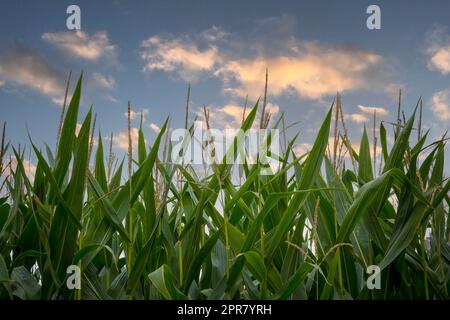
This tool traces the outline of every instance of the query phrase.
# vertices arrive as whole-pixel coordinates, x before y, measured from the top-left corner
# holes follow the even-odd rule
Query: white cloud
[[[74,32],[70,31],[71,32],[65,32],[45,33],[41,36],[44,40],[54,45],[63,51],[80,58],[92,61],[96,61],[105,58],[112,62],[116,62],[116,46],[111,44],[106,32],[102,31],[90,35],[82,31],[78,31]]]
[[[311,150],[312,146],[311,144],[307,143],[300,143],[302,144],[297,144],[294,148],[294,152],[296,155],[297,156],[301,156],[307,153]]]
[[[207,71],[212,71],[218,59],[218,50],[216,46],[210,45],[203,49],[199,48],[196,44],[187,39],[164,39],[159,36],[153,36],[142,42],[141,47],[140,58],[145,61],[144,71],[151,71],[158,70],[177,73],[180,77],[187,81],[196,81],[201,73]]]
[[[217,129],[221,130],[226,129],[234,129],[240,127],[242,120],[244,108],[234,103],[231,103],[221,107],[212,107],[207,109],[209,112],[209,122],[211,129]],[[196,114],[198,118],[205,122],[204,124],[206,128],[206,125],[204,112],[203,107],[197,110]]]
[[[201,75],[212,75],[223,81],[224,91],[243,98],[248,94],[251,99],[255,99],[263,95],[265,80],[265,70],[269,68],[269,94],[276,96],[286,93],[295,93],[304,98],[319,99],[328,95],[333,95],[338,91],[348,91],[360,89],[377,88],[383,90],[392,84],[380,79],[383,59],[379,54],[367,50],[355,48],[331,46],[317,42],[302,42],[289,38],[275,47],[268,48],[257,39],[249,45],[245,39],[240,39],[214,27],[194,37],[182,36],[177,38],[160,35],[153,36],[142,42],[140,55],[145,63],[144,70],[149,71],[159,70],[176,74],[187,81],[197,81]],[[281,35],[293,26],[288,16],[280,22],[274,19],[278,27],[283,26],[280,30]],[[227,47],[217,41],[223,38],[227,39]]]
[[[0,80],[0,87],[4,85],[6,83],[4,81]]]
[[[96,72],[95,71],[92,75],[92,77],[97,86],[98,86],[105,89],[110,89],[114,88],[116,84],[115,79],[111,76],[106,76],[100,73]]]
[[[148,114],[149,113],[149,109],[144,108],[139,110],[133,110],[133,108],[130,112],[130,119],[133,120],[141,119],[141,114],[143,118],[143,122],[146,122],[146,117]],[[128,112],[124,112],[123,115],[126,117],[128,117]]]
[[[155,133],[159,133],[161,130],[159,126],[154,123],[150,123],[149,125],[150,129],[154,131]]]
[[[255,25],[257,29],[252,31],[256,36],[250,41],[235,34],[228,33],[216,27],[200,32],[195,35],[184,35],[178,36],[159,34],[142,41],[140,55],[144,63],[143,70],[149,72],[158,70],[177,75],[183,79],[190,82],[205,78],[215,77],[222,82],[223,91],[235,97],[245,97],[247,94],[252,101],[264,95],[265,75],[267,67],[269,71],[269,95],[295,94],[303,98],[318,100],[334,95],[337,91],[344,92],[359,90],[376,90],[390,92],[395,85],[388,80],[383,57],[376,52],[352,46],[342,46],[313,41],[300,41],[292,37],[292,30],[295,29],[296,21],[289,15],[262,20]],[[262,29],[267,34],[274,34],[274,40],[269,46],[259,35]]]
[[[435,68],[443,74],[446,75],[450,72],[450,45],[442,47],[440,47],[435,49],[431,56],[430,61],[431,66]]]
[[[65,80],[58,71],[54,68],[36,51],[17,44],[14,48],[0,55],[0,81],[5,83],[10,82],[16,85],[24,86],[29,88],[51,98],[54,103],[61,104],[64,96],[65,86]]]
[[[444,75],[450,74],[450,37],[446,33],[446,32],[443,28],[437,27],[429,34],[427,40],[428,44],[428,48],[427,52],[429,57],[428,66],[429,69],[438,71]]]
[[[0,175],[0,181],[3,182],[3,179],[7,177],[6,176],[10,174],[10,168],[15,172],[18,168],[17,169],[18,163],[16,158],[13,154],[10,159],[11,162],[9,162],[9,158],[4,164],[4,168],[3,175]],[[22,162],[25,172],[26,175],[31,182],[35,179],[34,178],[36,171],[37,167],[30,160],[26,159],[22,159]],[[9,163],[11,167],[9,168]]]
[[[214,109],[213,110],[213,114],[215,113],[219,113],[227,117],[232,118],[232,122],[234,126],[241,123],[243,118],[244,108],[240,106],[233,104],[229,104],[220,108]],[[247,110],[247,115],[249,111],[250,110]]]
[[[388,115],[388,111],[386,109],[379,107],[371,107],[362,105],[358,105],[358,108],[364,113],[365,113],[373,115],[376,110],[376,112],[377,116],[381,117],[382,116],[386,116]]]
[[[435,115],[435,116],[441,120],[446,121],[450,120],[450,90],[445,90],[437,92],[433,95],[430,101],[430,108]]]
[[[359,123],[363,123],[369,120],[366,115],[360,114],[349,114],[345,115],[345,118],[351,121],[353,121]]]
[[[23,164],[24,166],[25,172],[29,179],[32,181],[34,180],[34,178],[36,171],[37,167],[29,160],[23,160]]]
[[[226,62],[216,73],[224,82],[229,92],[239,96],[244,96],[248,93],[250,97],[255,98],[262,96],[265,83],[265,69],[269,69],[269,89],[271,94],[276,96],[288,92],[296,92],[299,96],[311,99],[319,99],[324,96],[334,94],[338,91],[354,90],[368,87],[372,83],[370,72],[374,67],[379,66],[382,60],[381,56],[369,51],[354,49],[327,48],[316,43],[307,43],[295,48],[295,52],[280,54],[276,56],[234,60]]]
[[[113,142],[116,147],[122,150],[127,152],[128,150],[129,143],[128,130],[126,129],[122,131],[121,131],[114,135],[114,137]],[[139,129],[134,127],[132,128],[131,129],[131,133],[132,145],[133,153],[137,152],[139,135]]]
[[[244,114],[244,107],[241,106],[234,103],[231,103],[221,107],[215,107],[208,109],[210,112],[210,127],[212,128],[221,130],[226,129],[237,129],[241,127],[242,122]],[[275,104],[268,102],[266,105],[266,112],[269,112],[271,115],[271,123],[279,110],[279,106]],[[204,119],[204,113],[203,108],[197,109],[197,115],[200,119]],[[246,114],[246,118],[252,109],[247,106]],[[259,127],[259,123],[256,119],[253,124],[254,127]]]
[[[269,103],[266,104],[266,112],[270,113],[272,116],[272,118],[278,113],[280,108],[279,107],[278,105],[274,104],[269,102]]]

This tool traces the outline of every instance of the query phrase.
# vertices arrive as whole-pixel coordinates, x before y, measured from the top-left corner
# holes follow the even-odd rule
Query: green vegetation
[[[99,131],[96,149],[93,153],[94,128],[91,110],[87,114],[77,135],[76,130],[81,90],[81,76],[63,120],[56,152],[38,150],[30,136],[31,149],[38,161],[34,179],[29,180],[24,163],[24,151],[3,142],[1,148],[3,177],[9,171],[0,202],[0,299],[420,299],[448,299],[450,295],[450,239],[449,198],[450,180],[444,176],[444,139],[428,143],[420,127],[414,129],[415,111],[407,121],[399,120],[395,125],[395,142],[389,151],[387,141],[387,129],[382,122],[379,129],[382,164],[375,163],[368,136],[365,130],[357,153],[346,136],[334,129],[334,146],[328,147],[330,131],[340,123],[345,127],[339,98],[329,110],[309,153],[299,157],[293,153],[296,138],[288,143],[281,158],[283,168],[273,175],[260,175],[261,165],[241,165],[239,171],[240,185],[233,184],[229,165],[219,163],[213,166],[210,175],[201,178],[192,168],[171,163],[166,121],[150,149],[145,145],[143,133],[139,132],[138,150],[133,150],[133,155],[115,167],[106,152]],[[368,290],[366,268],[377,264],[381,269],[381,289]],[[69,265],[78,265],[81,269],[81,289],[69,290],[66,285]],[[248,130],[257,119],[258,103],[247,114],[241,129]],[[6,151],[15,155],[17,166],[7,168]],[[431,236],[429,245],[424,237],[427,229]],[[342,161],[346,152],[349,161]],[[411,133],[419,131],[418,139]]]

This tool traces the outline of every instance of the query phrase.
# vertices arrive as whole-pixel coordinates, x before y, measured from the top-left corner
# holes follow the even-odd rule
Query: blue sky
[[[0,122],[7,121],[7,137],[15,144],[27,144],[27,129],[37,142],[54,146],[66,78],[69,70],[73,70],[72,86],[82,69],[85,73],[82,113],[92,104],[98,116],[98,126],[106,137],[112,131],[117,138],[115,145],[116,153],[123,149],[120,139],[126,128],[126,106],[129,99],[135,112],[145,112],[144,130],[149,144],[155,136],[155,131],[170,114],[173,128],[184,127],[184,106],[188,82],[192,86],[190,121],[194,119],[204,104],[211,110],[213,124],[218,127],[236,127],[247,93],[250,105],[263,93],[265,67],[269,69],[268,101],[275,118],[285,111],[289,123],[301,121],[288,132],[290,136],[300,131],[298,150],[308,149],[336,92],[340,90],[351,138],[358,145],[364,123],[371,127],[372,108],[377,108],[379,119],[390,121],[395,120],[398,89],[402,87],[404,111],[408,117],[421,95],[424,103],[424,125],[432,129],[431,138],[440,137],[450,126],[450,24],[448,19],[450,1],[169,1],[117,1],[1,1],[0,6]],[[81,32],[66,30],[66,7],[75,3],[81,7]],[[366,9],[372,3],[381,7],[381,30],[366,29]],[[137,128],[139,121],[136,116],[132,125]]]

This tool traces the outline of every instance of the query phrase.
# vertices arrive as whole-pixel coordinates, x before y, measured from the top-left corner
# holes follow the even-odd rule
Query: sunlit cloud
[[[438,71],[444,75],[450,74],[450,37],[443,28],[437,27],[428,35],[428,52],[429,58],[428,65],[429,69]]]
[[[150,123],[149,126],[150,129],[156,133],[159,133],[161,130],[159,126],[154,123]]]
[[[431,97],[430,104],[430,108],[437,118],[443,121],[447,121],[450,120],[450,90],[445,90],[437,92]]]
[[[221,130],[226,129],[232,129],[239,128],[242,122],[244,114],[244,107],[238,105],[233,103],[231,103],[224,106],[216,107],[218,106],[206,108],[209,113],[209,122],[210,128],[215,129]],[[206,120],[203,107],[197,110],[196,114],[199,121],[203,121],[206,128]]]
[[[232,118],[232,121],[233,125],[240,124],[244,118],[244,107],[233,104],[229,104],[220,108],[214,109],[214,113],[216,112],[220,113],[225,116],[228,117]]]
[[[12,174],[19,169],[18,167],[18,163],[17,159],[13,154],[8,160],[4,162],[3,172],[0,176],[0,183],[2,183],[7,176]],[[22,159],[22,162],[23,168],[28,179],[32,182],[33,182],[37,167],[36,166],[33,162],[28,159]]]
[[[269,102],[269,103],[266,104],[266,112],[270,113],[272,115],[276,115],[279,111],[280,109],[278,105],[274,104]]]
[[[388,111],[386,109],[379,107],[371,107],[362,105],[358,105],[358,108],[364,113],[373,115],[376,110],[377,117],[378,116],[386,116],[388,115]]]
[[[145,108],[141,108],[143,109],[135,110],[130,110],[130,119],[133,120],[140,120],[142,115],[142,117],[143,122],[146,122],[146,117],[149,113],[149,109]],[[124,112],[123,115],[126,117],[128,117],[128,112]]]
[[[176,74],[186,81],[197,81],[201,75],[214,76],[222,81],[224,92],[239,97],[244,97],[248,94],[252,100],[262,96],[264,90],[266,69],[269,69],[269,90],[271,95],[276,96],[287,93],[310,99],[320,99],[325,96],[332,95],[339,91],[343,92],[361,89],[377,88],[384,91],[392,84],[380,79],[383,62],[382,56],[375,52],[354,47],[342,47],[316,42],[301,42],[291,38],[282,45],[266,50],[258,50],[263,46],[256,41],[249,45],[243,40],[226,33],[219,29],[212,33],[216,35],[191,37],[185,36],[178,37],[159,35],[153,36],[142,42],[141,57],[145,64],[143,70],[148,71],[158,70]],[[227,38],[227,46],[216,42],[218,38]],[[289,29],[291,24],[288,20],[280,24]]]
[[[141,59],[145,62],[144,71],[152,71],[159,70],[167,72],[174,72],[187,81],[196,81],[202,72],[208,71],[212,71],[218,59],[218,50],[216,46],[210,45],[202,49],[195,44],[185,39],[165,39],[159,36],[153,36],[142,42],[140,55]]]
[[[129,140],[128,130],[126,129],[121,131],[114,135],[114,137],[113,142],[115,146],[123,151],[124,151],[128,152]],[[130,134],[132,142],[132,146],[133,152],[137,151],[139,136],[139,129],[134,127],[130,129]]]
[[[294,150],[293,150],[296,156],[301,156],[307,153],[311,150],[312,146],[310,143],[299,143],[301,144],[297,144],[294,148]]]
[[[230,103],[221,107],[216,107],[208,108],[209,113],[209,117],[210,127],[216,129],[222,130],[225,129],[239,129],[241,126],[244,119],[250,114],[251,108],[247,107],[247,110],[242,106],[238,105],[234,103]],[[272,123],[275,116],[276,116],[280,109],[278,105],[269,102],[266,105],[266,112],[271,115],[271,121]],[[205,121],[204,111],[202,107],[197,110],[197,117],[203,121]],[[255,127],[259,126],[259,121],[254,121],[253,125]],[[245,112],[245,118],[244,115],[244,110]]]
[[[329,49],[315,43],[310,43],[301,47],[297,52],[290,55],[281,54],[273,57],[260,57],[229,61],[216,71],[216,75],[223,79],[227,91],[235,95],[242,96],[248,95],[253,98],[261,97],[265,83],[265,69],[269,69],[269,85],[270,93],[276,96],[286,93],[296,93],[302,97],[312,99],[319,99],[325,96],[334,94],[338,91],[343,91],[367,88],[371,82],[370,71],[382,61],[382,57],[374,53],[362,50],[351,50],[335,48]]]
[[[4,83],[10,83],[21,86],[27,87],[48,97],[55,103],[62,104],[65,88],[65,80],[57,70],[49,64],[49,63],[41,54],[34,50],[20,45],[15,45],[13,48],[0,55],[0,81]]]
[[[368,117],[362,114],[346,114],[345,117],[345,119],[358,123],[363,123],[369,120]]]
[[[445,75],[449,73],[450,73],[450,45],[447,45],[449,46],[437,48],[433,54],[432,54],[430,62],[432,66]]]
[[[52,44],[61,50],[74,56],[80,58],[92,61],[96,61],[100,59],[105,59],[111,62],[116,62],[117,51],[116,46],[111,43],[106,32],[100,31],[90,35],[82,31],[71,32],[65,31],[66,32],[45,33],[42,35],[42,39]]]

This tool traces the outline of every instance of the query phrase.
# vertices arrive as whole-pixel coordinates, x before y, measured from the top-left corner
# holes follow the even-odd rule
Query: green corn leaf
[[[309,189],[313,184],[315,176],[317,175],[320,169],[328,141],[329,131],[332,113],[332,109],[331,107],[319,131],[318,135],[306,161],[299,184],[299,190]],[[276,249],[289,229],[294,217],[306,199],[306,194],[301,193],[293,196],[285,213],[284,214],[280,223],[276,228],[273,236],[268,244],[266,256],[272,257]]]
[[[173,300],[186,299],[187,297],[177,290],[174,285],[174,278],[171,272],[169,267],[166,265],[162,265],[161,267],[153,272],[148,276],[153,285],[156,287],[159,292],[165,299],[169,300]]]
[[[358,168],[358,174],[361,179],[365,182],[371,181],[373,179],[373,175],[372,162],[370,154],[370,147],[368,138],[365,126],[364,127],[363,136],[362,136],[359,153]]]

